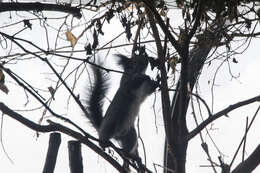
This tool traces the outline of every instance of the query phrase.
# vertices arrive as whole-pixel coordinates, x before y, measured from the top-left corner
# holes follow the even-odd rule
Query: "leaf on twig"
[[[169,62],[170,68],[172,69],[172,73],[175,73],[177,63],[179,62],[178,57],[175,56],[171,58],[170,57]]]
[[[239,62],[235,59],[237,58],[233,58],[232,62],[234,63],[238,63]]]
[[[126,26],[125,30],[126,34],[128,40],[130,40],[130,39],[132,36],[131,29],[131,25],[130,21],[129,21]]]
[[[54,101],[56,99],[54,97],[55,91],[51,85],[49,88],[48,86],[48,89]]]
[[[102,30],[102,24],[100,20],[97,20],[96,22],[96,26],[98,33],[101,33],[99,34],[104,35],[104,32]]]
[[[98,35],[96,30],[94,30],[93,37],[93,41],[92,48],[95,49],[96,49],[99,43],[98,39]]]
[[[110,22],[110,21],[114,16],[114,10],[110,9],[108,10],[110,11],[106,12],[106,19],[109,24]]]
[[[32,25],[29,20],[23,20],[24,24],[24,26],[30,28],[32,31]]]
[[[5,84],[5,77],[3,72],[0,68],[0,90],[1,90],[6,94],[8,94],[9,90]]]
[[[67,40],[70,41],[72,47],[75,46],[77,38],[76,40],[76,38],[71,31],[66,31],[65,35],[66,35]]]
[[[86,51],[86,55],[92,55],[92,50],[90,42],[87,46],[86,44],[85,47],[84,47]]]

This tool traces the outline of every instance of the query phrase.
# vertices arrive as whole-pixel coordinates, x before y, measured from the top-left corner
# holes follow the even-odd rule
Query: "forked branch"
[[[208,125],[215,120],[219,118],[224,115],[225,116],[227,116],[228,113],[236,109],[241,107],[255,102],[260,101],[260,95],[257,96],[246,100],[245,100],[229,106],[226,108],[209,117],[204,121],[196,128],[189,133],[186,138],[186,140],[189,140],[196,136],[196,135]]]

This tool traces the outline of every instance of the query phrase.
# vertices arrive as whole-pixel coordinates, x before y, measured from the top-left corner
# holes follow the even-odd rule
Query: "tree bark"
[[[13,2],[9,3],[0,3],[0,12],[13,11],[38,11],[36,12],[45,11],[57,11],[71,14],[75,17],[81,18],[82,14],[81,16],[80,10],[79,8],[68,6],[70,5],[52,4],[45,4],[37,2],[33,3],[20,3]]]
[[[82,155],[81,150],[81,146],[79,141],[70,141],[68,142],[69,158],[69,162],[71,173],[83,173]]]
[[[171,128],[172,126],[170,134],[173,134],[173,141],[166,141],[165,144],[164,166],[165,166],[164,172],[166,173],[177,170],[178,173],[185,173],[186,151],[187,153],[188,141],[184,139],[187,134],[188,136],[188,131],[186,125],[186,115],[190,99],[188,96],[183,103],[179,91],[181,83],[181,79],[180,78],[177,84],[176,91],[174,94],[171,105],[171,120],[170,124]],[[216,38],[213,32],[205,31],[202,37],[203,39],[199,40],[197,44],[190,52],[188,59],[188,66],[189,70],[188,74],[188,82],[192,91],[205,62],[210,51],[216,44],[220,38]],[[180,104],[182,107],[182,114],[180,114]],[[173,146],[170,148],[166,146]]]
[[[61,137],[60,133],[51,133],[50,136],[49,141],[49,145],[47,154],[43,171],[43,173],[53,173],[55,168],[58,152],[60,145],[61,141]]]
[[[249,157],[244,161],[239,164],[231,173],[251,173],[260,163],[260,145],[257,146],[257,147]]]

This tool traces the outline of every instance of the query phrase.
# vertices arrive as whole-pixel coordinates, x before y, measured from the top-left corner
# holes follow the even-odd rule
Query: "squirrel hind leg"
[[[138,149],[137,135],[136,131],[134,127],[131,127],[127,133],[123,136],[118,137],[117,140],[119,141],[123,151],[125,151],[127,155],[125,156],[130,158],[130,162],[133,164],[137,164],[136,165],[139,169],[138,168],[138,173],[144,173],[145,171],[144,167],[142,163],[142,161],[140,157],[137,149]],[[124,160],[123,166],[128,172],[132,172],[130,170],[129,163],[128,161]]]
[[[138,157],[139,156],[138,154],[138,150],[137,150],[138,148],[137,135],[136,131],[134,127],[131,127],[127,133],[123,135],[116,138],[116,139],[119,143],[123,150],[124,151],[134,157]]]

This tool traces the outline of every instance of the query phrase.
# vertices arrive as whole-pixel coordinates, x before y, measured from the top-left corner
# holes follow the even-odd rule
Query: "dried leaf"
[[[101,33],[99,34],[104,35],[104,32],[102,30],[102,24],[100,20],[97,20],[96,22],[96,26],[98,33]]]
[[[160,12],[160,15],[164,17],[166,17],[168,12],[168,9],[167,8],[163,8]]]
[[[97,30],[94,30],[93,37],[93,41],[92,48],[95,49],[96,49],[99,43],[98,39],[98,35],[96,31]]]
[[[178,43],[182,44],[184,40],[185,36],[185,30],[184,29],[180,29],[180,33],[178,39]]]
[[[110,22],[110,21],[114,16],[114,10],[110,9],[108,10],[110,11],[106,12],[106,19],[109,24]]]
[[[3,72],[0,68],[0,90],[1,90],[6,94],[8,94],[9,90],[5,84],[5,77]]]
[[[54,97],[55,91],[51,85],[49,88],[48,86],[48,89],[54,101],[56,99]]]
[[[0,83],[4,83],[5,76],[4,75],[3,71],[0,69]]]
[[[75,46],[77,38],[76,40],[76,38],[73,34],[73,33],[69,31],[68,30],[65,34],[68,41],[70,41],[72,47]]]
[[[1,90],[6,94],[8,94],[9,90],[5,84],[4,83],[0,83],[0,90]]]
[[[182,8],[184,3],[184,0],[176,0],[176,1],[178,8]]]
[[[131,23],[132,22],[128,21],[126,27],[125,28],[126,36],[129,42],[129,40],[130,40],[132,36],[131,29]]]
[[[238,63],[238,62],[235,57],[234,59],[233,57],[232,62],[234,63]]]
[[[121,18],[121,22],[123,27],[126,27],[127,23],[127,19],[126,16],[122,16]]]
[[[90,42],[89,44],[85,46],[86,54],[87,55],[92,55],[92,50]]]
[[[149,57],[149,61],[151,66],[151,70],[152,70],[156,67],[159,67],[160,63],[159,59],[156,59],[151,57],[150,59]]]
[[[177,62],[178,64],[178,57],[173,57],[169,59],[169,64],[172,70],[172,73],[175,73]]]
[[[206,144],[205,142],[201,144],[201,146],[206,153],[209,153],[207,142]]]
[[[32,29],[32,25],[29,20],[23,20],[24,24],[24,26],[29,28]]]

